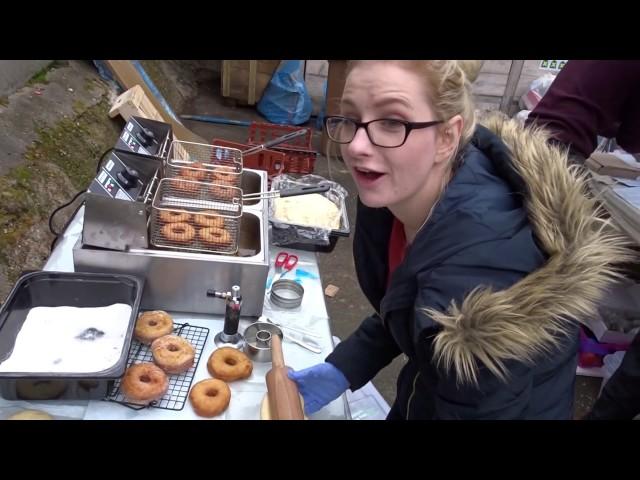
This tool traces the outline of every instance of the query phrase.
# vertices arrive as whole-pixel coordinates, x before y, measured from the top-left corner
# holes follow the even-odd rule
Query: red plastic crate
[[[307,128],[307,134],[293,139],[289,142],[283,143],[271,148],[276,151],[282,152],[286,155],[283,173],[308,174],[313,173],[317,156],[317,152],[312,149],[312,140],[313,130],[309,127],[298,127],[260,122],[252,122],[249,128],[249,133],[247,143],[253,146],[263,144],[271,140],[289,133]]]
[[[269,177],[271,177],[285,172],[286,154],[282,152],[266,149],[251,155],[243,156],[243,168],[247,168],[267,171]],[[218,139],[213,139],[212,145],[224,147],[235,148],[244,151],[251,147],[250,145]]]

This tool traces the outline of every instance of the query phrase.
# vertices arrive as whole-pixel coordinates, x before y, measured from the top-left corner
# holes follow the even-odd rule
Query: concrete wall
[[[43,68],[50,64],[53,60],[0,60],[0,96],[9,95],[24,85],[26,81]]]

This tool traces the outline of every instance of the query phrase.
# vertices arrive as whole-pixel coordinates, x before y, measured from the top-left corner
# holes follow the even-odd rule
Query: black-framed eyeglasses
[[[328,137],[334,142],[341,144],[347,144],[351,142],[355,136],[359,128],[364,128],[372,144],[384,148],[393,148],[402,146],[406,141],[411,131],[417,129],[427,128],[444,122],[440,120],[425,122],[412,122],[395,119],[377,119],[366,122],[358,122],[349,118],[338,116],[327,116],[324,121],[325,126]]]

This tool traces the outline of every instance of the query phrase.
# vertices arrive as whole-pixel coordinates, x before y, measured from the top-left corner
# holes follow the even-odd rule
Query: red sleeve
[[[570,60],[560,72],[545,95],[530,114],[527,120],[527,125],[534,123],[548,128],[560,142],[570,145],[586,158],[594,151],[597,145],[597,135],[616,139],[625,150],[631,153],[640,153],[640,140],[637,132],[640,127],[640,94],[638,88],[640,80],[640,62],[625,60],[592,61],[588,60]]]
[[[395,270],[402,262],[404,258],[407,246],[405,233],[403,224],[398,219],[394,218],[389,244],[388,253],[388,259],[389,271],[387,279],[387,288],[388,286],[392,275]]]

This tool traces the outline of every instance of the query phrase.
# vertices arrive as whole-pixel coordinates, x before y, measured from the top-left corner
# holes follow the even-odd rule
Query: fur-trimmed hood
[[[500,138],[511,152],[511,162],[518,178],[524,180],[525,204],[532,227],[541,246],[549,256],[545,264],[505,290],[497,291],[479,287],[469,294],[460,305],[452,303],[446,312],[429,309],[424,312],[442,327],[434,341],[435,359],[439,365],[455,373],[459,382],[476,383],[479,366],[483,365],[497,376],[503,378],[507,376],[506,362],[513,360],[535,363],[537,355],[552,351],[572,323],[592,316],[606,288],[620,276],[615,266],[631,258],[627,239],[613,228],[602,218],[594,200],[587,196],[586,176],[568,165],[566,152],[547,143],[548,134],[540,129],[523,128],[515,121],[493,114],[479,122]]]

